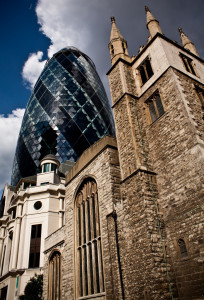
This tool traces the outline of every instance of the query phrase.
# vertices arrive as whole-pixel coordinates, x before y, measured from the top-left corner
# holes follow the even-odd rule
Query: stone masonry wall
[[[118,204],[116,207],[119,236],[119,243],[121,251],[121,260],[125,294],[125,299],[133,300],[140,299],[166,299],[164,300],[171,299],[168,284],[168,279],[166,273],[170,266],[165,264],[164,254],[162,248],[161,236],[158,227],[158,218],[156,212],[157,189],[156,184],[150,184],[150,180],[155,181],[154,176],[148,174],[147,172],[139,170],[139,172],[121,184],[122,196],[122,204]]]
[[[111,90],[111,95],[113,103],[113,109],[116,127],[117,142],[118,146],[120,162],[122,181],[136,171],[138,168],[147,170],[147,165],[146,161],[149,155],[148,140],[141,137],[146,135],[146,134],[142,127],[139,120],[144,117],[144,110],[137,107],[137,103],[136,90],[134,83],[134,79],[132,70],[130,66],[123,63],[119,61],[118,65],[114,68],[109,75],[109,79]],[[148,160],[148,169],[152,171],[151,161],[151,157]],[[117,89],[118,87],[122,88],[122,91]],[[118,67],[117,71],[116,67]]]
[[[170,299],[168,280],[166,273],[170,269],[170,265],[166,264],[163,251],[165,247],[161,241],[162,231],[160,235],[159,226],[160,222],[157,215],[158,195],[156,181],[152,164],[152,160],[147,133],[146,115],[144,103],[130,94],[124,94],[114,105],[113,109],[114,113],[119,154],[122,179],[121,188],[123,204],[116,207],[116,211],[118,215],[119,243],[121,250],[121,262],[124,281],[124,290],[126,299],[144,299],[148,297],[152,299]],[[127,67],[123,66],[123,74],[118,74],[112,71],[109,75],[110,83],[115,84],[123,77],[123,81],[127,83],[130,77],[131,84],[125,87],[130,86],[135,95],[135,90],[132,86],[132,78],[129,73],[124,71]],[[111,87],[112,97],[121,96],[116,92],[115,94],[113,87]],[[173,283],[171,288],[174,289]]]
[[[204,122],[203,124],[201,105],[194,89],[194,81],[185,75],[170,68],[140,99],[140,106],[145,108],[145,101],[158,89],[164,104],[165,114],[152,124],[148,124],[148,119],[143,119],[142,125],[146,130],[146,137],[149,142],[149,149],[153,163],[153,168],[157,175],[158,188],[160,196],[159,205],[161,214],[163,213],[166,230],[166,240],[167,252],[176,278],[179,295],[179,299],[195,299],[201,297],[204,293],[203,285],[200,284],[204,277],[203,260],[204,262],[203,225],[203,204],[204,195],[203,191],[204,173],[203,136]],[[184,259],[180,258],[180,250],[178,244],[178,238],[184,239],[187,245],[188,251],[188,258]]]
[[[203,258],[203,176],[204,165],[203,150],[203,115],[199,101],[194,88],[195,81],[170,67],[138,100],[130,95],[124,94],[123,96],[114,88],[123,76],[128,83],[125,70],[122,76],[113,69],[109,75],[109,80],[111,85],[111,95],[113,99],[115,120],[122,178],[124,182],[121,186],[122,191],[123,207],[117,209],[120,232],[120,243],[122,248],[121,257],[125,285],[126,299],[135,299],[136,295],[141,298],[143,293],[150,293],[153,299],[169,299],[167,288],[168,281],[164,274],[168,269],[170,277],[169,282],[174,296],[184,300],[200,297],[204,294],[203,287],[198,288],[200,282],[203,278],[203,270],[202,266]],[[145,204],[151,192],[145,189],[154,175],[151,171],[156,173],[158,178],[153,181],[158,183],[158,193],[155,200],[161,227],[161,234],[164,241],[164,249],[167,256],[167,265],[164,264],[163,253],[157,228],[157,217],[151,205],[147,208]],[[155,92],[159,92],[164,107],[165,113],[152,124],[146,102]],[[182,260],[179,254],[178,238],[184,239],[188,248],[188,259]],[[132,246],[130,241],[139,236],[143,250],[137,245]],[[146,170],[150,172],[147,178],[140,182],[140,174]],[[139,187],[144,191],[140,194],[136,192]],[[148,286],[147,279],[148,273],[151,284]],[[148,261],[148,257],[152,257],[151,265]],[[138,285],[131,279],[137,278]],[[145,285],[150,291],[145,291]],[[150,270],[154,269],[154,276]],[[138,220],[135,212],[139,214]],[[138,168],[140,173],[135,173]],[[155,255],[158,259],[156,264]],[[130,79],[132,87],[132,76]],[[137,260],[137,265],[133,262]]]
[[[106,298],[100,296],[100,300],[105,299],[119,299],[120,290],[119,290],[117,278],[113,278],[112,274],[118,274],[118,264],[112,262],[118,258],[112,257],[110,252],[114,247],[114,238],[111,237],[115,233],[107,230],[109,226],[107,217],[113,210],[114,205],[120,200],[119,181],[120,183],[120,173],[117,156],[117,150],[112,148],[107,148],[100,154],[75,177],[68,184],[66,188],[66,196],[65,201],[66,205],[65,210],[66,210],[65,219],[65,233],[66,239],[63,254],[66,259],[63,264],[62,268],[62,280],[63,284],[62,293],[62,299],[75,299],[75,277],[76,279],[74,253],[75,253],[74,234],[75,215],[74,214],[74,202],[77,189],[85,177],[93,177],[96,181],[98,188],[99,206],[101,229],[101,235],[103,259],[104,268],[105,286]]]
[[[111,94],[112,104],[114,104],[123,94],[124,93],[123,88],[122,80],[120,77],[117,82],[116,80],[115,82],[115,77],[119,78],[120,70],[119,63],[118,63],[115,68],[111,71],[111,76],[109,76],[109,81]]]

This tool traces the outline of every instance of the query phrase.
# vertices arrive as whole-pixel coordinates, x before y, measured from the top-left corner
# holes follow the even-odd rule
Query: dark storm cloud
[[[146,44],[148,36],[148,31],[146,27],[146,18],[144,4],[149,6],[150,10],[160,23],[161,28],[164,34],[171,39],[180,43],[180,37],[178,31],[178,27],[180,26],[193,42],[195,45],[200,56],[204,58],[204,35],[203,31],[204,19],[204,1],[200,0],[201,1],[195,0],[193,3],[191,0],[183,1],[175,0],[167,1],[163,0],[145,1],[136,1],[128,0],[124,1],[112,0],[110,1],[104,1],[106,5],[103,13],[98,12],[93,19],[94,25],[90,26],[90,30],[92,31],[92,39],[93,43],[88,50],[88,55],[90,55],[96,64],[98,70],[103,79],[107,91],[109,91],[107,80],[104,75],[110,67],[110,58],[108,46],[111,27],[110,16],[115,16],[117,26],[128,44],[129,55],[136,55],[140,46]]]
[[[146,18],[144,5],[148,5],[152,13],[158,20],[164,34],[171,39],[180,42],[178,30],[179,25],[195,44],[201,57],[204,57],[203,21],[204,17],[204,0],[173,0],[169,1],[161,0],[148,1],[136,0],[105,0],[101,1],[97,0],[61,0],[57,1],[47,0],[42,0],[38,2],[36,11],[42,32],[51,39],[51,46],[48,51],[49,56],[61,48],[67,45],[72,45],[77,47],[91,57],[95,64],[109,95],[109,89],[106,74],[110,67],[110,57],[108,47],[111,27],[110,16],[115,16],[117,25],[122,34],[127,41],[130,55],[136,55],[140,46],[146,43],[148,36],[148,31],[146,27]]]

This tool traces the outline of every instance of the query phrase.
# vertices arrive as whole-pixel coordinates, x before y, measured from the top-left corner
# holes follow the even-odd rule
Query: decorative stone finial
[[[115,19],[112,15],[111,19],[112,25],[110,40],[110,41],[114,39],[117,39],[124,40],[124,39],[119,30],[117,27],[115,20]]]
[[[109,48],[111,56],[111,61],[113,65],[119,58],[120,58],[130,59],[128,55],[127,44],[127,43],[125,40],[117,27],[115,20],[115,19],[112,15],[111,20],[112,26],[111,30]]]
[[[149,11],[150,13],[150,11],[148,7],[149,6],[145,6],[145,11],[148,12]]]
[[[161,28],[160,28],[158,20],[155,18],[148,7],[149,6],[145,6],[146,16],[146,21],[147,27],[150,33],[151,38],[157,34],[157,33],[161,33],[162,34]]]
[[[111,18],[111,22],[114,23],[115,23],[115,17],[113,15]]]
[[[181,27],[178,27],[178,29],[179,31],[182,44],[183,47],[191,52],[196,55],[199,56],[196,49],[194,44],[193,43],[183,31]]]
[[[178,27],[178,29],[181,35],[183,32],[183,31],[181,27]]]

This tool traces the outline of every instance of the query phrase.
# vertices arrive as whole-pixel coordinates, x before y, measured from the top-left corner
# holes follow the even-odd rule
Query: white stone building
[[[38,274],[42,272],[44,257],[44,239],[64,225],[64,209],[65,181],[63,174],[59,172],[60,162],[52,155],[47,155],[41,162],[41,168],[42,172],[32,177],[22,178],[15,188],[6,184],[2,197],[1,205],[0,226],[0,249],[1,261],[0,272],[1,280],[0,278],[1,300],[5,296],[9,299],[18,299],[19,295],[23,294],[25,286],[29,279],[36,273]],[[63,164],[65,170],[69,169],[73,163]]]

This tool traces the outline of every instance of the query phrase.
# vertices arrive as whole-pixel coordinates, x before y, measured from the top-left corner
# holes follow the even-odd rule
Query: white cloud
[[[25,63],[23,67],[22,74],[24,81],[27,85],[28,87],[32,89],[34,86],[45,64],[46,60],[42,61],[43,53],[42,51],[37,51],[39,52],[30,54],[28,59]]]
[[[50,57],[57,51],[66,46],[73,46],[81,48],[86,48],[90,41],[90,32],[88,29],[87,22],[90,18],[90,10],[79,0],[60,0],[56,1],[44,0],[40,0],[37,5],[36,10],[38,22],[41,26],[42,33],[46,35],[51,41],[51,45],[48,50],[48,56]],[[89,4],[87,0],[87,5]]]
[[[79,48],[83,50],[86,49],[89,44],[90,40],[90,30],[84,25],[88,19],[90,11],[83,7],[83,11],[81,8],[81,1],[75,0],[60,0],[56,1],[44,0],[39,0],[36,7],[36,12],[40,26],[40,31],[45,35],[51,40],[51,44],[47,51],[47,55],[50,59],[54,53],[67,46],[74,46]],[[24,65],[22,73],[23,78],[28,87],[32,89],[42,70],[46,61],[42,61],[43,53],[41,50],[36,53],[32,53],[27,60]]]
[[[0,188],[1,190],[6,182],[10,183],[10,180],[13,162],[16,145],[19,132],[21,124],[25,109],[16,108],[18,109],[12,111],[12,113],[7,116],[7,117],[3,115],[0,115],[0,139],[1,143],[0,152],[0,166],[1,164],[0,173]]]

